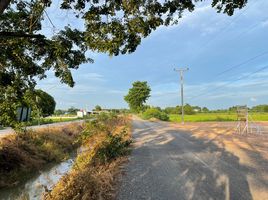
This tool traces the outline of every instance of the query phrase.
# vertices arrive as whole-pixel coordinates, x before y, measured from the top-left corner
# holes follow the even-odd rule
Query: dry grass
[[[126,157],[122,157],[115,160],[107,164],[99,166],[93,166],[81,169],[82,170],[72,170],[68,175],[64,176],[61,180],[52,191],[46,195],[45,199],[50,200],[88,200],[101,199],[105,200],[109,199],[115,199],[118,184],[118,180],[121,175],[121,172],[119,166],[126,162]]]
[[[48,129],[46,128],[35,131],[30,130],[24,133],[10,135],[0,140],[0,188],[5,187],[11,187],[17,184],[21,181],[28,177],[31,173],[36,172],[43,168],[46,164],[54,162],[58,162],[68,158],[70,153],[74,150],[78,136],[82,129],[82,127],[76,124],[71,124],[64,127],[56,128],[57,127]]]
[[[45,195],[44,199],[49,200],[95,200],[99,199],[108,200],[115,199],[118,183],[121,173],[120,166],[127,160],[126,157],[128,150],[130,135],[130,129],[129,120],[124,117],[115,117],[108,119],[99,119],[97,122],[89,123],[83,136],[83,144],[82,151],[76,160],[73,168],[70,173],[64,176],[53,189],[53,190]]]

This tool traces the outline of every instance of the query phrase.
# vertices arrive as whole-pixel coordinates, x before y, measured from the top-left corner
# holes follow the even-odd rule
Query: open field
[[[45,118],[41,118],[40,120],[40,124],[48,124],[62,122],[66,122],[78,120],[80,118],[74,117],[49,117]],[[34,119],[31,123],[31,125],[38,125],[38,119]]]
[[[185,115],[184,118],[185,122],[200,122],[219,121],[236,121],[237,119],[237,114],[235,113],[196,113],[198,114],[190,115]],[[250,115],[253,121],[268,121],[268,113],[250,113]],[[181,122],[181,115],[171,114],[169,117],[171,122]]]

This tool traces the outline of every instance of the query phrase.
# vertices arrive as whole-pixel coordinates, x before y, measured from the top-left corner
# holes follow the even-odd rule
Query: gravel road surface
[[[229,200],[227,199],[237,200],[268,199],[268,196],[262,196],[254,199],[252,195],[252,190],[249,186],[247,175],[250,173],[257,176],[258,172],[253,171],[250,167],[241,165],[238,157],[208,140],[196,139],[191,133],[177,129],[164,122],[150,122],[137,119],[133,121],[133,129],[134,147],[129,162],[124,169],[123,179],[117,197],[118,200],[173,200],[196,199],[201,200],[220,199]],[[263,182],[258,182],[254,183],[256,187],[261,186],[264,191],[268,189],[268,184],[267,179],[262,179]],[[267,166],[264,170],[268,171],[268,164]]]

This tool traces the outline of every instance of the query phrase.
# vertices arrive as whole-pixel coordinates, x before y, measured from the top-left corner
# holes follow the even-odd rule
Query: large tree
[[[124,97],[125,101],[129,104],[130,109],[135,112],[139,112],[143,110],[145,102],[147,101],[150,96],[151,89],[150,88],[147,84],[147,82],[145,82],[137,81],[132,84],[132,88],[130,88],[128,94]]]
[[[36,105],[38,110],[39,108],[40,114],[44,117],[46,117],[52,115],[54,113],[56,105],[56,103],[53,97],[49,94],[44,91],[43,91],[39,89],[35,91],[36,95]]]
[[[171,25],[177,22],[182,16],[185,11],[193,12],[196,2],[203,0],[168,0],[164,1],[152,0],[107,0],[103,1],[97,0],[61,0],[58,9],[67,10],[72,10],[79,20],[84,21],[85,27],[81,30],[75,29],[70,25],[61,30],[54,32],[52,36],[44,35],[42,22],[47,8],[51,6],[51,0],[0,0],[0,102],[1,112],[11,112],[18,104],[23,102],[23,94],[28,90],[33,91],[37,80],[45,78],[48,70],[54,71],[56,77],[60,78],[62,82],[67,84],[72,87],[74,83],[71,72],[72,69],[76,69],[83,63],[88,62],[92,62],[92,59],[86,57],[85,54],[87,50],[109,53],[111,55],[116,55],[134,52],[140,43],[142,38],[147,37],[153,30],[162,25]],[[247,0],[212,0],[212,7],[216,8],[218,12],[223,12],[228,15],[232,15],[235,9],[240,9],[247,4]]]
[[[7,96],[7,100],[5,100],[1,103],[0,104],[0,124],[2,125],[15,127],[17,124],[17,108],[20,107],[27,107],[31,108],[32,112],[32,117],[42,116],[45,117],[50,115],[53,114],[55,109],[56,103],[53,97],[44,91],[43,91],[39,89],[37,90],[26,90],[24,94],[23,93],[20,101],[15,100],[17,99],[12,94],[12,90],[10,91],[6,91]]]

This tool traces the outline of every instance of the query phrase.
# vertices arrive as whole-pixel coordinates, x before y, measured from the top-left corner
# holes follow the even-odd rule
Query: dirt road
[[[218,145],[216,139],[218,135],[215,138],[196,136],[197,132],[190,132],[187,128],[183,130],[178,126],[167,123],[159,122],[150,122],[135,119],[133,122],[134,149],[130,157],[130,160],[124,170],[124,174],[118,196],[118,200],[141,200],[145,199],[158,200],[196,199],[200,200],[217,199],[247,200],[254,199],[268,199],[268,160],[261,155],[267,154],[267,146],[261,149],[265,152],[260,154],[256,151],[249,155],[246,163],[234,150],[224,146]],[[258,159],[257,163],[253,160]],[[191,131],[198,130],[194,128]],[[250,160],[251,156],[255,158]],[[206,133],[205,130],[202,134]]]

